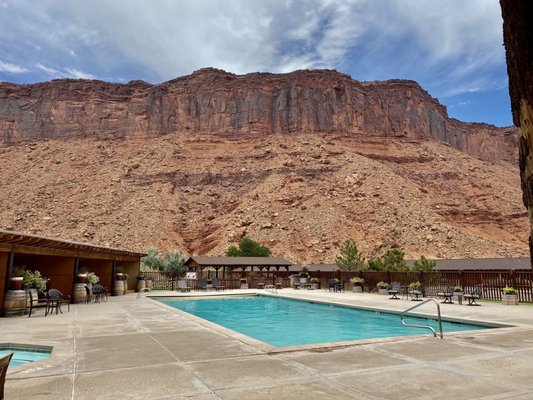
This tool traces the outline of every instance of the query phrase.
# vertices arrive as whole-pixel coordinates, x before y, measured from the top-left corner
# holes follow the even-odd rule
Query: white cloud
[[[228,0],[223,2],[216,0],[160,0],[156,4],[139,0],[116,2],[101,0],[82,2],[11,0],[5,3],[9,12],[0,13],[0,53],[19,56],[25,65],[41,63],[40,70],[50,75],[80,77],[111,76],[154,81],[168,80],[206,66],[222,68],[235,73],[259,71],[282,72],[307,68],[337,68],[361,80],[400,78],[414,79],[443,95],[476,88],[484,90],[496,81],[494,70],[504,65],[500,12],[498,2],[482,0],[436,2],[428,0],[286,0]],[[18,41],[31,44],[41,54],[19,48]]]
[[[0,60],[0,72],[4,72],[10,74],[20,74],[25,73],[30,71],[26,68],[22,66],[4,62]]]
[[[69,77],[77,79],[96,79],[96,77],[92,74],[81,71],[74,68],[66,68],[65,70]]]

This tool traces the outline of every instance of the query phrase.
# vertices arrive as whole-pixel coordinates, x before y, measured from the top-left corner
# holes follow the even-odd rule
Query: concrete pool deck
[[[9,369],[5,386],[6,400],[21,399],[251,399],[399,399],[440,399],[459,398],[482,399],[533,399],[533,305],[507,306],[491,302],[483,302],[481,307],[441,304],[443,317],[490,321],[517,326],[511,328],[453,333],[440,340],[422,330],[420,336],[361,342],[343,347],[327,347],[276,352],[223,329],[219,329],[152,300],[129,294],[121,297],[110,297],[108,303],[72,305],[69,313],[45,316],[42,309],[34,317],[0,318],[0,343],[23,343],[55,346],[50,359]],[[337,293],[284,289],[278,292],[281,296],[401,311],[415,303],[407,300],[389,300],[388,296],[363,293]],[[209,292],[208,295],[256,293],[264,291],[229,290],[225,292]],[[435,304],[421,306],[421,312],[435,313]],[[191,295],[204,295],[195,291]]]

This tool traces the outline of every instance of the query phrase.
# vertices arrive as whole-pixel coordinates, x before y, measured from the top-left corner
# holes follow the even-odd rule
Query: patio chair
[[[399,299],[399,297],[397,295],[401,293],[401,286],[400,282],[391,282],[391,285],[389,289],[387,290],[389,295],[391,295],[390,299]]]
[[[31,290],[28,291],[29,294],[30,300],[29,314],[28,317],[31,317],[33,309],[42,308],[46,309],[45,310],[45,314],[46,316],[48,305],[48,300],[45,298],[39,299],[33,299],[33,294]],[[34,300],[35,300],[35,304],[34,305]]]
[[[257,288],[259,289],[263,289],[265,285],[264,279],[263,277],[259,277],[257,280]]]
[[[408,293],[410,296],[412,301],[420,301],[424,300],[420,297],[422,296],[423,298],[424,289],[421,285],[419,289],[410,289],[409,288]]]
[[[187,286],[187,284],[185,280],[178,280],[177,283],[177,290],[181,292],[190,292],[191,290],[191,288]]]
[[[4,388],[7,371],[9,364],[14,353],[12,352],[1,358],[0,359],[0,400],[4,400]]]
[[[283,287],[283,278],[281,277],[277,277],[275,281],[275,288],[278,289],[282,289]]]
[[[198,289],[201,290],[207,291],[207,281],[203,278],[199,278],[198,281]]]
[[[221,285],[221,280],[217,277],[216,277],[212,279],[212,289],[213,287],[216,291],[221,290],[225,290],[225,286]]]
[[[328,290],[336,292],[337,291],[337,287],[338,285],[336,280],[334,279],[330,279],[328,282]]]
[[[93,288],[92,289],[92,294],[95,303],[100,303],[104,290],[103,286],[99,284],[94,284]]]
[[[70,311],[70,295],[64,295],[57,289],[52,288],[48,292],[48,303],[49,301],[47,312],[45,313],[45,317],[49,312],[50,314],[54,308],[56,311],[56,316],[59,311],[62,315],[62,304],[64,303],[68,305],[68,311]]]
[[[444,303],[453,304],[453,286],[449,286],[441,292],[438,292],[437,295],[444,298],[444,301],[441,302]]]
[[[301,288],[301,278],[292,278],[290,279],[294,279],[292,285],[293,283],[293,289],[297,290]]]
[[[475,300],[480,298],[482,294],[482,286],[480,285],[476,285],[472,291],[471,293],[465,293],[463,297],[468,300],[468,305],[471,306],[481,306]]]

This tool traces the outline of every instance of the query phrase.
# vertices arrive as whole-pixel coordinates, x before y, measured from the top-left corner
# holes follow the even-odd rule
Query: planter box
[[[352,291],[355,293],[362,293],[362,287],[359,285],[355,285],[354,287],[353,285]]]
[[[378,288],[378,294],[383,295],[388,295],[388,289]]]
[[[518,305],[518,295],[510,295],[502,294],[502,304],[507,305]]]

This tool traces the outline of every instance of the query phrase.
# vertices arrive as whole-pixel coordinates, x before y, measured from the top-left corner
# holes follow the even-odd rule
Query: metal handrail
[[[265,285],[264,290],[267,291],[271,291],[273,293],[277,294],[277,290],[275,286],[276,285]]]
[[[404,326],[420,328],[427,329],[431,330],[435,338],[437,337],[437,333],[433,327],[429,326],[413,324],[408,324],[404,322],[404,315],[412,310],[425,304],[432,301],[437,305],[438,314],[439,330],[439,334],[441,339],[443,338],[442,321],[441,317],[440,306],[438,302],[434,298],[429,298],[409,308],[401,313],[401,322]]]

